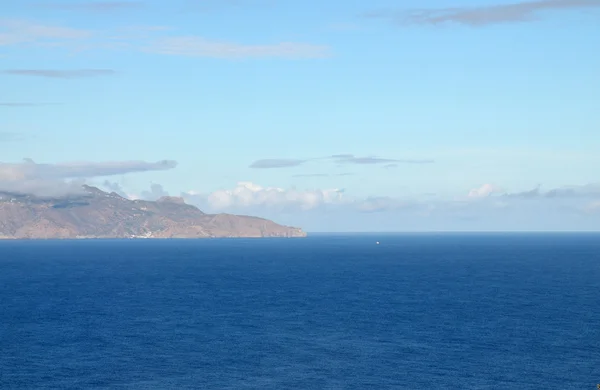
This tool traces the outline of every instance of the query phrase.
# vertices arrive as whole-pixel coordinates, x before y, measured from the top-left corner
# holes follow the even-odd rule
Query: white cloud
[[[201,193],[197,191],[187,191],[180,195],[190,203],[194,204],[208,212],[226,212],[263,214],[278,213],[328,212],[361,213],[373,213],[393,211],[410,211],[421,212],[425,209],[429,210],[429,205],[417,201],[385,196],[356,197],[347,195],[343,189],[336,188],[324,189],[302,189],[294,188],[266,187],[250,182],[238,182],[234,188],[218,190],[210,193]]]
[[[342,190],[338,189],[315,190],[300,190],[295,188],[285,189],[277,187],[264,187],[251,182],[238,182],[233,189],[218,190],[208,194],[202,194],[196,191],[189,191],[181,195],[194,203],[199,203],[209,207],[211,211],[237,210],[246,208],[284,210],[294,209],[299,210],[312,210],[324,205],[340,204],[345,201]]]
[[[475,199],[484,198],[496,193],[500,193],[503,192],[502,189],[494,185],[490,184],[483,184],[481,187],[473,189],[467,194],[468,198],[473,198]]]

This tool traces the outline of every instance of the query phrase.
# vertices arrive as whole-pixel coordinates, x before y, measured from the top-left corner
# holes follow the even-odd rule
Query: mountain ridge
[[[127,199],[114,192],[105,192],[95,187],[84,185],[81,193],[58,196],[44,196],[0,191],[0,239],[88,239],[111,238],[202,238],[235,237],[305,237],[306,233],[299,228],[281,225],[263,218],[251,216],[228,214],[208,214],[178,197],[162,197],[156,201],[138,200]]]

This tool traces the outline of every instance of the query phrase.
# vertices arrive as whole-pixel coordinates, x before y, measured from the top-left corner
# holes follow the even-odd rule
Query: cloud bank
[[[463,196],[445,199],[427,196],[414,197],[372,196],[362,197],[354,196],[339,188],[319,189],[310,189],[267,187],[250,182],[240,182],[230,188],[210,192],[188,191],[180,194],[186,201],[209,213],[230,213],[261,216],[282,223],[302,226],[311,231],[429,231],[450,230],[459,231],[498,230],[570,230],[600,228],[600,183],[580,186],[563,187],[543,191],[538,187],[528,191],[516,192],[507,192],[492,184],[485,184],[465,192]],[[126,195],[119,185],[111,185],[112,190],[131,199],[141,199],[154,200],[168,193],[159,185],[154,184],[149,191]]]
[[[266,213],[270,212],[289,213],[309,211],[341,211],[349,213],[380,213],[387,212],[409,214],[424,217],[435,215],[442,216],[479,218],[491,213],[505,212],[523,210],[526,214],[532,206],[531,200],[538,200],[534,207],[560,207],[575,213],[579,213],[594,209],[600,201],[600,184],[566,187],[541,191],[537,188],[529,191],[509,193],[492,184],[486,184],[468,191],[464,196],[453,199],[433,199],[429,197],[399,197],[379,196],[355,197],[338,188],[302,190],[295,188],[266,187],[250,182],[239,182],[234,188],[205,193],[190,191],[180,194],[188,201],[212,212]]]
[[[130,161],[102,162],[98,163],[90,162],[79,162],[56,164],[39,164],[30,159],[25,159],[24,163],[0,163],[0,191],[30,194],[41,196],[55,196],[80,192],[82,183],[91,178],[141,172],[167,170],[175,168],[177,163],[171,160],[165,160],[156,162]]]
[[[335,205],[343,202],[343,190],[339,189],[312,190],[286,189],[275,187],[265,187],[249,182],[239,182],[234,188],[219,190],[205,194],[189,191],[182,194],[184,198],[194,204],[206,207],[212,211],[239,211],[245,209],[279,211],[298,211],[315,209],[324,205]]]

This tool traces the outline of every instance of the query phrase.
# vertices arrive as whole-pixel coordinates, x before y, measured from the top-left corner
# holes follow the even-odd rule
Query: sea
[[[282,239],[0,241],[0,389],[495,389],[595,389],[600,382],[600,234],[566,233],[409,233],[403,234],[313,234],[306,238]]]

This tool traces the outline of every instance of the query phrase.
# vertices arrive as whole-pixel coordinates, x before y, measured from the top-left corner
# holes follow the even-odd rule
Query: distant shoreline
[[[28,238],[18,237],[0,237],[0,241],[82,241],[105,240],[133,240],[137,241],[146,240],[158,240],[162,241],[169,240],[188,240],[186,241],[197,240],[224,239],[287,239],[306,238],[308,234],[304,236],[231,236],[199,237],[66,237],[62,238],[54,237],[43,238],[43,237]]]

